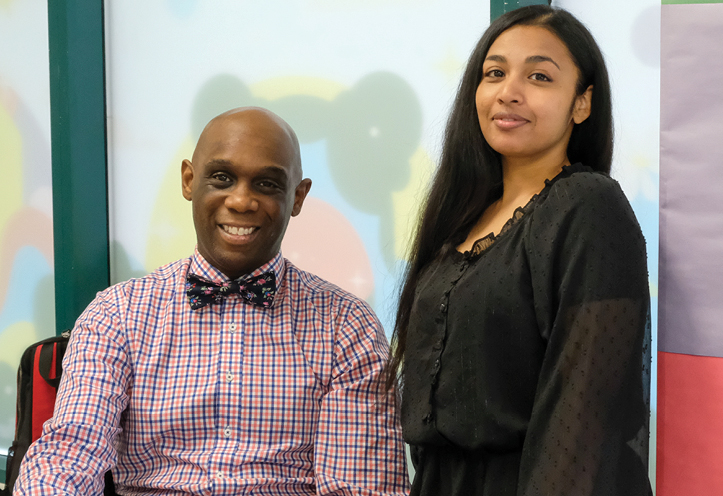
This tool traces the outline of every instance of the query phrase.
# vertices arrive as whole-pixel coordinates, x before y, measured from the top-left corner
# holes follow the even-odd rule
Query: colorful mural
[[[0,183],[0,447],[9,448],[14,432],[15,396],[15,379],[21,354],[26,347],[39,339],[53,335],[55,331],[54,319],[52,206],[49,143],[18,96],[11,88],[0,86],[0,155],[0,169],[3,173],[3,179]]]
[[[36,341],[55,334],[54,303],[52,206],[49,119],[49,92],[47,26],[47,4],[42,0],[0,0],[0,45],[7,48],[0,51],[0,194],[0,454],[5,453],[13,439],[15,424],[15,405],[17,368],[24,348]]]

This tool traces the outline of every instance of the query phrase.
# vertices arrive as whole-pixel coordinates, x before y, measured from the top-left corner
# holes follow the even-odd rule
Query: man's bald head
[[[222,139],[228,140],[230,136],[229,129],[235,129],[241,134],[246,133],[263,134],[267,137],[273,137],[279,147],[286,150],[294,179],[297,183],[303,176],[301,162],[299,142],[295,132],[288,123],[276,114],[264,108],[248,106],[236,108],[223,113],[212,119],[204,128],[199,138],[191,160],[195,163],[198,157],[205,153]]]

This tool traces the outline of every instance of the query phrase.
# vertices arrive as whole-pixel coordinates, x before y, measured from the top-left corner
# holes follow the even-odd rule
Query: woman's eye
[[[538,81],[548,82],[552,81],[549,77],[544,74],[540,73],[535,73],[531,75],[531,78]]]
[[[491,70],[486,72],[485,75],[486,77],[495,78],[503,77],[504,76],[504,72],[498,69],[493,69]]]

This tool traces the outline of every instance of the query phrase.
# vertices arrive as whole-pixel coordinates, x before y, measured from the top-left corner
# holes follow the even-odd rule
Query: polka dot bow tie
[[[276,282],[274,273],[270,271],[248,279],[241,278],[231,281],[218,284],[196,275],[189,273],[187,277],[186,288],[187,297],[192,310],[199,309],[207,305],[219,303],[225,298],[233,294],[238,294],[249,303],[262,307],[270,307],[276,293]]]

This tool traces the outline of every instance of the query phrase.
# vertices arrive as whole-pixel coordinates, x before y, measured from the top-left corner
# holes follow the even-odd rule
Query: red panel
[[[40,355],[42,346],[38,346],[35,351],[32,384],[32,422],[31,431],[32,441],[37,440],[42,433],[42,429],[43,423],[53,415],[54,405],[57,393],[55,388],[48,384],[40,375],[39,368]],[[50,377],[54,376],[57,346],[53,343],[53,352]]]
[[[695,356],[682,354],[658,352],[657,474],[657,496],[706,495],[723,495],[723,413],[723,358]]]

